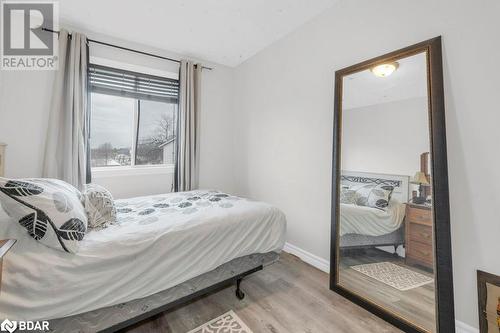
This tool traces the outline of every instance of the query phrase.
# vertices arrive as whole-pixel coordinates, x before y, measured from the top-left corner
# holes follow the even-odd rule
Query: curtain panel
[[[55,76],[45,151],[43,169],[43,177],[61,179],[81,189],[85,183],[90,182],[90,161],[87,157],[89,152],[89,139],[90,117],[88,106],[88,75],[87,71],[89,54],[86,35],[74,32],[70,34],[65,30],[61,30],[59,34],[59,68]]]
[[[179,80],[180,85],[179,94],[179,105],[177,151],[177,160],[175,174],[175,191],[187,191],[197,189],[199,185],[199,132],[201,75],[202,69],[202,65],[197,65],[189,61],[181,60]]]

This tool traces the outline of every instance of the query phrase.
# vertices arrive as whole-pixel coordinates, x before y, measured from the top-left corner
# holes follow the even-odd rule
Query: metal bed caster
[[[241,290],[240,285],[242,281],[242,278],[238,279],[237,278],[236,284],[237,288],[235,292],[236,297],[240,300],[243,300],[245,296],[245,293]]]

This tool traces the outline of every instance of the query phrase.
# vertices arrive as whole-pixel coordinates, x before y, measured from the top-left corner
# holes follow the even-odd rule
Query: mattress
[[[84,313],[77,315],[49,321],[50,333],[77,333],[114,332],[130,324],[130,320],[147,316],[153,315],[151,312],[157,313],[177,307],[179,304],[183,304],[186,297],[190,298],[199,291],[203,291],[230,279],[237,275],[242,274],[255,269],[261,266],[267,266],[273,263],[279,259],[279,255],[274,252],[262,254],[254,254],[238,258],[222,265],[213,270],[186,281],[173,287],[147,297]],[[242,284],[243,291],[246,288],[245,283]]]
[[[70,254],[48,248],[30,238],[15,222],[0,216],[0,236],[19,239],[4,261],[4,272],[0,297],[0,317],[12,320],[45,320],[73,315],[149,296],[182,283],[234,259],[255,253],[279,252],[284,247],[286,223],[284,214],[276,208],[268,204],[249,200],[214,191],[193,191],[115,201],[118,211],[118,223],[105,229],[91,231],[85,237],[77,254]]]
[[[340,204],[340,236],[348,234],[356,234],[370,236],[380,236],[394,232],[400,228],[405,216],[405,205],[393,199],[392,199],[386,210],[379,209],[365,206],[360,206],[352,204]]]

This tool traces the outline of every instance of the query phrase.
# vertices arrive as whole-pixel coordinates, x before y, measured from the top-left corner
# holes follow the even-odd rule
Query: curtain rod
[[[140,54],[165,60],[173,62],[179,63],[181,62],[180,60],[162,56],[137,50],[132,49],[117,45],[104,42],[92,39],[87,38],[87,41],[90,42],[97,44],[103,45],[123,50]],[[50,29],[44,28],[41,29],[44,31],[59,34],[59,31],[55,31]],[[212,70],[214,68],[202,66],[202,69]]]

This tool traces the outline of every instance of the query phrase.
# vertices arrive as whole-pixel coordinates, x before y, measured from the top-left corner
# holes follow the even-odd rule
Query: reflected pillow
[[[95,228],[102,229],[116,222],[116,208],[112,194],[105,188],[96,184],[86,184],[83,193],[85,210],[87,215],[89,228]]]
[[[87,218],[81,200],[83,195],[71,185],[63,181],[54,179],[12,179],[0,178],[0,201],[6,213],[18,222],[19,226],[25,228],[31,237],[49,247],[71,253],[76,253],[79,247],[79,242],[83,239],[87,229]]]
[[[392,194],[394,187],[389,185],[383,185],[368,184],[364,185],[361,185],[355,189],[356,193],[355,197],[355,204],[361,206],[365,206],[384,210],[388,207]]]
[[[355,204],[356,202],[356,191],[351,189],[348,187],[343,186],[340,190],[340,203],[345,204]]]

